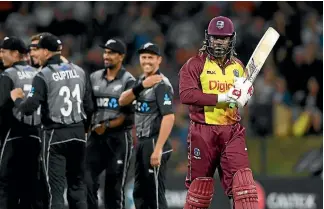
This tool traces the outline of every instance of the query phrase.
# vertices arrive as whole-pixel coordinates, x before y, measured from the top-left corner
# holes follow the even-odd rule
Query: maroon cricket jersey
[[[181,103],[189,105],[190,119],[195,122],[203,124],[220,125],[230,125],[238,122],[241,118],[239,115],[237,108],[229,108],[229,103],[221,102],[217,103],[218,94],[225,93],[233,86],[235,76],[236,77],[241,77],[245,76],[244,67],[241,61],[233,56],[230,60],[227,60],[223,68],[222,68],[205,53],[198,55],[189,59],[182,67],[179,74],[180,77],[179,82],[179,92]]]

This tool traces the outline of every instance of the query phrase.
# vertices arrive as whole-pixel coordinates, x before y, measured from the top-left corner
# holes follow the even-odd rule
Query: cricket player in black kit
[[[10,97],[10,92],[15,88],[21,88],[27,94],[31,89],[33,77],[37,74],[36,69],[30,66],[23,60],[28,48],[21,39],[14,37],[5,37],[2,44],[2,58],[4,66],[8,67],[2,74],[0,80],[0,86],[1,90],[0,97],[0,116],[6,116],[5,121],[10,127],[3,142],[0,157],[0,209],[7,209],[26,208],[28,209],[41,207],[40,202],[37,202],[35,185],[39,185],[37,176],[39,167],[38,160],[40,152],[40,139],[38,129],[40,125],[40,112],[35,111],[31,112],[30,116],[26,116],[19,111],[14,105]]]
[[[74,64],[61,62],[59,50],[61,42],[56,36],[42,36],[38,44],[38,58],[42,69],[34,78],[31,90],[26,101],[22,102],[23,93],[21,89],[16,89],[10,92],[12,99],[19,110],[27,115],[34,111],[41,104],[41,119],[43,127],[42,135],[43,147],[43,158],[45,173],[47,174],[49,197],[48,209],[61,209],[65,206],[63,197],[66,179],[67,185],[67,197],[70,208],[83,209],[87,209],[86,198],[86,189],[83,181],[85,169],[85,156],[86,144],[84,122],[86,119],[86,113],[90,114],[93,110],[93,105],[91,97],[91,87],[83,69]]]
[[[133,195],[136,209],[164,209],[168,208],[165,196],[165,185],[167,162],[171,156],[172,148],[168,140],[167,140],[174,124],[174,114],[172,108],[173,89],[169,81],[159,70],[159,66],[162,60],[158,46],[151,43],[146,43],[139,49],[140,59],[140,63],[144,73],[138,80],[133,88],[124,92],[120,97],[119,102],[121,106],[129,104],[136,100],[135,111],[135,118],[136,134],[138,138],[138,142],[136,146],[135,177],[135,182]]]
[[[12,112],[11,111],[2,111],[7,113],[9,112],[9,116],[5,115],[2,112],[0,115],[0,148],[2,147],[4,140],[9,129],[10,128],[9,125],[8,121],[6,121],[12,114]],[[2,59],[2,54],[0,50],[0,78],[2,75],[1,73],[7,68],[5,67],[4,67]],[[2,41],[1,40],[0,49],[1,50],[2,45]]]
[[[100,45],[104,49],[103,56],[105,69],[99,70],[91,74],[90,77],[95,103],[96,110],[93,117],[92,126],[92,131],[88,140],[86,164],[87,165],[86,180],[88,187],[88,209],[98,209],[98,196],[97,192],[99,187],[98,180],[99,175],[105,170],[104,203],[106,209],[125,209],[125,201],[124,188],[131,157],[132,143],[131,131],[134,119],[132,104],[121,108],[117,102],[122,92],[133,87],[135,83],[135,79],[122,65],[126,52],[126,46],[121,40],[115,39],[109,39],[105,45]]]
[[[38,59],[38,51],[39,53],[38,46],[39,40],[40,40],[42,36],[53,35],[53,34],[47,32],[43,32],[32,36],[30,39],[29,49],[30,63],[33,67],[37,68],[38,71],[40,71],[42,67],[39,62]],[[39,180],[40,180],[37,191],[37,196],[41,203],[47,205],[48,205],[48,192],[46,179],[46,175],[43,169],[39,169]],[[69,61],[61,55],[60,57],[63,63],[69,63]],[[39,162],[40,168],[44,167],[41,165],[44,165],[43,158],[40,158]],[[59,51],[57,52],[61,52],[62,47],[62,43],[60,43]]]

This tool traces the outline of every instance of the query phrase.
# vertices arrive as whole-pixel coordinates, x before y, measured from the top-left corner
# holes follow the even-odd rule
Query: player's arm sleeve
[[[133,78],[131,79],[129,79],[126,84],[125,87],[125,91],[130,89],[133,88],[136,82],[137,81]]]
[[[139,84],[139,82],[142,82],[138,79],[132,84],[133,86],[127,90],[124,91],[121,95],[119,99],[119,101],[118,101],[120,106],[124,106],[132,104],[132,103],[136,98],[136,97],[133,91],[133,87],[137,84]]]
[[[0,112],[12,101],[11,98],[10,93],[14,86],[13,82],[8,76],[2,75],[1,74],[0,81],[0,89],[1,87],[0,96]],[[12,106],[12,103],[11,104]]]
[[[36,111],[40,104],[46,101],[46,98],[47,86],[44,80],[38,75],[36,75],[33,80],[32,84],[32,88],[25,101],[24,100],[20,98],[16,99],[14,103],[17,108],[23,113],[26,115],[31,115],[35,111]]]
[[[90,77],[88,73],[86,73],[86,79],[85,94],[83,100],[83,105],[87,118],[87,120],[84,120],[85,131],[87,132],[89,127],[90,127],[92,117],[93,113],[95,110],[96,109],[95,104],[95,99],[92,91],[92,87]]]
[[[84,109],[87,115],[90,114],[92,114],[94,110],[94,98],[93,94],[92,89],[90,78],[90,75],[89,77],[87,73],[86,75],[85,90],[85,94],[83,99],[83,103]]]
[[[136,82],[137,81],[133,78],[131,79],[129,79],[126,84],[125,87],[124,91],[126,91],[133,88],[135,86]],[[133,111],[133,107],[132,103],[130,104],[129,104],[125,106],[121,107],[122,112],[127,114],[128,113],[132,113]]]
[[[201,88],[199,88],[200,84],[200,80],[199,79],[201,71],[202,67],[203,69],[203,65],[200,61],[193,59],[192,59],[183,65],[183,66],[180,71],[179,76],[180,76],[179,83],[179,91],[180,99],[181,103],[188,105],[207,106],[213,106],[217,103],[218,95],[214,94],[206,94],[202,92]]]
[[[162,116],[163,116],[174,113],[173,108],[173,93],[171,87],[163,83],[161,83],[155,88],[155,92],[157,100],[157,104],[160,112]]]
[[[121,112],[126,116],[125,120],[129,121],[128,122],[133,124],[134,120],[134,107],[132,103],[129,104],[121,107]],[[135,79],[131,78],[133,79],[128,80],[128,81],[125,86],[125,90],[123,91],[126,91],[133,88],[136,82]]]

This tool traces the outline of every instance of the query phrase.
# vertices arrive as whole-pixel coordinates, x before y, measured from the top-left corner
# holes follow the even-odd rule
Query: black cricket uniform
[[[25,116],[14,106],[10,96],[10,91],[16,88],[22,88],[26,95],[31,89],[33,77],[37,74],[36,69],[28,65],[25,61],[16,62],[2,73],[0,80],[0,86],[1,90],[0,97],[0,114],[3,119],[3,129],[8,130],[3,141],[0,157],[0,209],[33,208],[40,208],[42,203],[37,200],[37,190],[39,184],[38,177],[39,164],[40,144],[39,130],[40,122],[40,113],[36,111],[32,112],[30,116]]]
[[[0,148],[2,147],[5,137],[10,127],[8,122],[9,122],[8,120],[12,114],[10,108],[10,111],[3,111],[4,112],[0,114]],[[3,63],[1,59],[0,61],[0,77],[2,76],[2,72],[6,69],[3,65]],[[5,115],[4,113],[8,113],[9,112],[9,115]]]
[[[13,105],[11,101],[11,107],[6,109],[7,108],[0,108],[3,110],[0,115],[0,148],[2,147],[4,140],[8,131],[10,127],[10,121],[7,120],[12,117],[12,113],[11,110]],[[3,64],[2,60],[0,60],[0,78],[1,80],[2,72],[6,69]]]
[[[67,197],[70,208],[86,209],[86,189],[84,183],[86,141],[85,136],[84,122],[86,119],[86,113],[90,114],[93,110],[93,105],[91,97],[91,87],[83,69],[71,63],[63,63],[60,58],[60,55],[54,55],[44,64],[42,69],[34,78],[31,91],[26,101],[19,99],[15,100],[15,106],[27,115],[34,111],[41,104],[41,119],[43,127],[42,133],[42,158],[48,186],[49,198],[48,208],[53,209],[62,209],[64,205],[63,193],[64,195],[65,182],[67,182]]]
[[[9,130],[8,121],[5,121],[8,119],[7,115],[0,114],[0,148],[2,147],[4,139],[6,135],[8,130]],[[0,60],[0,78],[2,75],[2,71],[3,73],[6,68],[3,63],[1,59]],[[9,116],[10,118],[10,115]]]
[[[3,73],[1,71],[0,77],[1,83],[0,83],[2,91],[0,91],[1,102],[0,111],[0,147],[1,149],[4,143],[4,140],[7,134],[9,129],[10,129],[13,117],[12,109],[13,107],[13,103],[10,97],[10,92],[8,95],[8,92],[10,88],[10,80],[6,78],[4,78],[4,80],[8,80],[6,81],[2,81],[3,79]],[[6,86],[8,90],[4,90],[6,89],[2,86]]]
[[[138,138],[138,142],[135,149],[136,150],[135,171],[135,182],[133,195],[136,209],[164,209],[168,208],[165,196],[165,186],[167,163],[171,155],[172,148],[168,140],[163,147],[163,151],[160,168],[153,168],[150,163],[150,158],[154,150],[158,137],[162,119],[162,117],[169,114],[173,114],[172,103],[173,93],[173,89],[168,79],[157,70],[157,74],[161,74],[164,78],[161,82],[150,88],[144,89],[136,99],[135,112],[135,118],[136,134]],[[145,79],[143,75],[138,80],[137,84],[141,82]]]
[[[92,127],[103,122],[111,121],[122,115],[126,116],[122,125],[114,128],[107,128],[103,134],[99,136],[93,129],[90,135],[88,142],[86,163],[87,167],[86,178],[88,193],[88,209],[98,209],[98,177],[105,169],[104,203],[106,209],[125,209],[125,196],[124,192],[127,174],[131,157],[133,143],[131,133],[132,126],[134,121],[134,113],[131,105],[120,107],[118,101],[121,93],[133,87],[135,83],[135,78],[122,67],[118,72],[114,80],[109,81],[106,77],[107,69],[99,70],[91,74],[90,77],[94,97],[96,110],[93,117],[92,123]]]

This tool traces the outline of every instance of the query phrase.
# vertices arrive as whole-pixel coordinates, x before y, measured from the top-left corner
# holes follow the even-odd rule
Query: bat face
[[[248,79],[252,82],[253,82],[260,71],[271,51],[274,46],[279,38],[279,34],[276,30],[271,27],[270,26],[258,44],[251,57],[247,65]]]
[[[259,73],[262,67],[274,46],[279,38],[279,34],[276,30],[271,27],[270,26],[259,42],[252,55],[246,66],[247,72],[247,80],[249,80],[252,84]],[[232,103],[228,106],[231,108],[234,108],[236,104]]]

